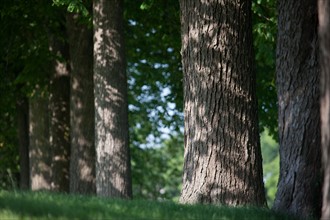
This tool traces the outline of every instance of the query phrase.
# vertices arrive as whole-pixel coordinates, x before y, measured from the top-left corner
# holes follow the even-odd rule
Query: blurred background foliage
[[[125,0],[125,19],[127,68],[129,91],[129,111],[133,185],[134,198],[138,198],[177,201],[180,194],[181,178],[183,163],[183,104],[182,73],[180,51],[181,41],[179,4],[177,0],[139,0],[133,1]],[[3,32],[0,36],[0,78],[0,162],[0,189],[8,189],[17,187],[19,166],[18,160],[17,125],[15,108],[17,97],[23,94],[28,95],[32,84],[47,82],[47,63],[53,58],[49,51],[47,40],[47,30],[59,28],[64,21],[56,20],[65,10],[81,13],[87,18],[85,22],[90,22],[90,15],[84,4],[89,1],[75,0],[57,0],[49,1],[27,0],[0,1],[0,24]],[[253,12],[253,28],[255,59],[255,68],[257,75],[257,93],[259,105],[259,112],[261,136],[261,143],[264,162],[264,179],[267,192],[267,198],[270,206],[275,194],[278,175],[277,113],[275,75],[276,9],[276,0],[253,0],[252,8]]]

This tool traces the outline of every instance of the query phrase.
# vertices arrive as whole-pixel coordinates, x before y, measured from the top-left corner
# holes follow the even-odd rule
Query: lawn
[[[234,208],[206,205],[183,205],[170,202],[161,202],[141,200],[134,200],[128,201],[94,197],[90,196],[79,196],[39,192],[12,192],[0,191],[0,219],[79,219],[156,219],[208,219],[235,219],[239,220],[246,219],[275,219],[273,220],[294,219],[271,211],[267,209],[263,209],[252,207],[240,207]]]

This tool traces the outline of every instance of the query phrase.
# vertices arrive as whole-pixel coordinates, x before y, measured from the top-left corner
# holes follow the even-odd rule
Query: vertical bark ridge
[[[321,86],[321,102],[320,107],[321,111],[321,115],[322,153],[323,168],[324,172],[323,185],[322,220],[330,219],[330,68],[329,64],[330,60],[330,17],[329,19],[330,11],[330,2],[326,0],[318,0],[318,11],[319,25],[318,34],[320,41],[320,55],[321,77],[320,88]]]

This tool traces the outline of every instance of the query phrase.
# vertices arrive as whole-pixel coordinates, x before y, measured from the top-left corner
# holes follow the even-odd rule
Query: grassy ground
[[[158,219],[208,219],[237,219],[241,220],[246,219],[272,219],[274,220],[293,219],[288,217],[272,212],[267,209],[249,208],[237,208],[219,207],[207,205],[182,205],[169,202],[159,202],[139,200],[126,201],[84,196],[75,196],[71,195],[55,194],[37,192],[8,192],[2,191],[0,194],[0,219],[92,219]]]

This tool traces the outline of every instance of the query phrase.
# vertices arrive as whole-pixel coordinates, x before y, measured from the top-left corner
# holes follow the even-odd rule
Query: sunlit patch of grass
[[[4,191],[0,193],[0,219],[241,219],[272,219],[276,220],[289,219],[293,219],[288,216],[281,215],[264,208],[248,207],[243,207],[233,208],[220,206],[204,205],[183,205],[170,202],[160,202],[140,200],[133,200],[129,201],[123,200],[103,198],[89,196],[69,195],[40,192],[19,192],[17,193]]]

